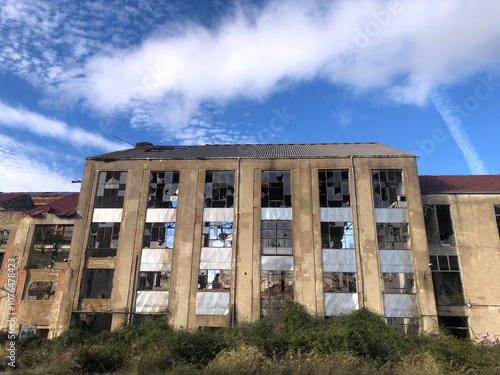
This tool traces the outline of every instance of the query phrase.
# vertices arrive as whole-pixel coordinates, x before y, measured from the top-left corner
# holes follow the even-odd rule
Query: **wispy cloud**
[[[67,143],[78,148],[83,147],[94,148],[106,151],[111,151],[124,148],[123,144],[110,141],[98,134],[89,132],[77,127],[71,127],[65,123],[57,120],[51,119],[25,109],[12,107],[4,103],[0,102],[0,127],[4,127],[33,133],[39,136],[44,137],[54,138],[64,143]]]
[[[447,125],[452,136],[458,145],[467,162],[467,163],[472,174],[481,175],[488,174],[488,171],[479,156],[466,133],[461,118],[456,113],[456,108],[447,95],[443,90],[434,90],[431,96],[432,101],[438,111]]]

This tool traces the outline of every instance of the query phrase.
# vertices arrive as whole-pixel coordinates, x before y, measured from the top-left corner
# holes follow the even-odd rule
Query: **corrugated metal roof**
[[[258,159],[301,158],[339,158],[355,156],[362,157],[416,157],[417,155],[376,143],[334,143],[312,144],[251,144],[184,146],[157,146],[141,143],[135,149],[113,152],[92,157],[87,159],[105,161],[135,159],[205,159],[228,158],[254,158]]]
[[[25,193],[0,193],[0,203],[3,203],[16,198],[17,198],[27,194]]]
[[[45,212],[59,217],[67,217],[72,215],[76,213],[78,203],[79,193],[72,193],[61,198],[53,201],[50,203],[36,208],[27,212],[26,215],[35,216]]]
[[[422,194],[439,193],[500,193],[500,175],[450,175],[448,176],[442,175],[436,176],[419,176]]]

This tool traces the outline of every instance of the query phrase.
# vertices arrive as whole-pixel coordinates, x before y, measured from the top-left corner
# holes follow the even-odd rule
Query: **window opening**
[[[73,231],[73,225],[37,225],[35,228],[35,237],[33,247],[32,246],[28,267],[31,269],[44,269],[52,267],[57,262],[64,262],[69,256]]]
[[[409,232],[408,223],[377,223],[377,232],[378,246],[379,250],[393,250],[410,249]]]
[[[175,223],[145,223],[144,235],[143,240],[143,248],[167,248],[172,249],[174,244],[175,228]]]
[[[25,299],[28,300],[46,301],[53,300],[55,295],[57,283],[53,282],[41,281],[37,281],[30,283]]]
[[[289,220],[261,220],[261,251],[262,255],[292,255],[292,222]]]
[[[204,222],[204,225],[202,229],[202,241],[203,247],[232,247],[233,222]]]
[[[500,237],[500,205],[496,205],[495,204],[494,209],[497,225],[498,231]]]
[[[291,207],[291,188],[290,171],[262,171],[261,178],[261,207]]]
[[[120,227],[120,223],[106,222],[108,223],[92,223],[91,226],[88,247],[88,256],[93,257],[112,257],[116,256]]]
[[[324,293],[356,293],[356,273],[352,272],[323,272],[324,289]]]
[[[98,178],[97,190],[94,204],[94,208],[123,208],[127,176],[127,172],[100,172]]]
[[[469,338],[469,334],[468,319],[466,316],[438,316],[438,323],[441,328],[445,330],[452,335],[460,339],[465,339]]]
[[[414,273],[382,273],[382,286],[383,294],[415,294],[415,290]]]
[[[419,323],[418,318],[400,317],[386,317],[385,319],[387,324],[391,326],[400,332],[406,334],[418,334],[419,330]]]
[[[261,291],[260,295],[261,303],[261,316],[273,317],[278,315],[280,310],[284,307],[287,301],[294,301],[293,284],[293,271],[261,271]]]
[[[150,183],[147,208],[177,208],[177,203],[179,184],[179,172],[151,172],[150,177]]]
[[[321,222],[321,229],[322,249],[354,249],[354,242],[353,227],[352,222]]]
[[[406,207],[406,200],[403,180],[402,175],[402,170],[372,170],[372,177],[374,197],[375,208],[387,208]]]
[[[83,272],[81,288],[81,298],[90,299],[110,299],[112,290],[114,271],[113,269],[85,269]]]
[[[199,269],[198,284],[198,290],[229,290],[230,288],[231,271],[229,270]]]
[[[431,270],[435,296],[436,301],[436,305],[445,306],[455,306],[464,304],[464,297],[458,260],[458,255],[430,255]]]
[[[206,171],[205,188],[205,196],[204,207],[211,208],[229,208],[233,207],[234,199],[234,171]]]
[[[165,272],[139,272],[138,291],[168,291],[170,282],[170,270]]]
[[[319,170],[318,173],[319,181],[319,185],[320,207],[350,207],[350,198],[349,181],[348,170]]]

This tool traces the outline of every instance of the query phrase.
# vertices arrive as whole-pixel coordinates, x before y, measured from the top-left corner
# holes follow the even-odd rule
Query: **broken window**
[[[81,288],[81,298],[88,299],[110,299],[112,290],[114,271],[113,269],[85,269],[83,272]]]
[[[151,172],[150,177],[150,183],[147,208],[177,208],[177,203],[179,184],[179,172]]]
[[[106,223],[92,223],[91,226],[88,247],[88,256],[93,257],[111,257],[116,256],[116,250],[118,245],[118,241],[120,228],[120,223],[108,222]]]
[[[232,247],[233,222],[204,222],[204,225],[202,229],[202,247]]]
[[[29,261],[29,268],[34,269],[43,269],[52,267],[55,262],[63,262],[68,258],[70,249],[73,232],[73,225],[37,225],[35,228],[35,238]]]
[[[143,248],[166,248],[173,249],[175,230],[175,223],[146,223],[145,225],[143,241]]]
[[[409,234],[408,223],[377,223],[377,232],[378,246],[379,250],[393,250],[410,249]]]
[[[261,178],[261,207],[291,207],[291,188],[290,171],[262,171]]]
[[[293,271],[261,271],[261,288],[260,292],[261,306],[261,316],[274,316],[284,307],[287,301],[294,301],[293,284]]]
[[[352,222],[321,222],[321,229],[322,249],[354,249],[354,244],[353,227]]]
[[[356,273],[352,272],[323,272],[324,293],[356,293]]]
[[[455,306],[464,304],[464,298],[459,266],[458,259],[458,255],[430,255],[432,277],[436,301],[436,305],[445,306]]]
[[[261,220],[261,253],[264,255],[292,255],[292,224],[291,220]]]
[[[469,338],[468,317],[464,316],[438,316],[438,323],[441,328],[445,330],[452,335],[460,339],[465,339]]]
[[[100,172],[98,179],[97,190],[94,204],[94,208],[123,208],[127,176],[127,172]]]
[[[233,207],[234,201],[234,171],[206,171],[205,190],[205,194],[204,207],[215,208],[229,208]]]
[[[29,287],[27,291],[24,299],[29,300],[46,301],[53,300],[55,295],[57,283],[56,282],[38,281],[30,283]]]
[[[406,207],[406,200],[402,175],[402,170],[372,170],[372,177],[374,197],[375,208],[385,208]]]
[[[222,270],[204,269],[199,270],[198,283],[198,290],[230,290],[231,270]]]
[[[318,170],[319,184],[320,207],[350,207],[350,198],[349,181],[348,170]]]
[[[455,238],[450,205],[433,205],[431,206],[424,206],[425,224],[426,225],[427,239],[429,244],[439,244],[446,246],[455,245]]]
[[[1,268],[3,263],[5,252],[7,248],[7,244],[10,231],[8,230],[10,229],[0,229],[0,268]]]
[[[500,205],[495,205],[494,208],[495,215],[497,224],[497,226],[499,234],[500,236]]]
[[[382,290],[384,294],[414,294],[415,292],[414,273],[382,273],[381,277],[382,279]]]
[[[138,291],[168,291],[170,282],[170,271],[165,271],[161,272],[139,272]]]
[[[419,323],[418,318],[400,317],[386,317],[385,319],[387,324],[391,326],[400,332],[406,334],[418,334],[419,330]]]

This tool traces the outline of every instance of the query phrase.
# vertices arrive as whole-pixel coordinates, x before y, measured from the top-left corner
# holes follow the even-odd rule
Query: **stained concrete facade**
[[[278,145],[229,146],[161,147],[140,143],[135,149],[88,158],[85,165],[76,218],[62,219],[49,215],[1,221],[1,228],[11,228],[3,269],[5,273],[8,257],[19,256],[18,297],[19,324],[47,325],[50,338],[71,326],[85,326],[92,330],[114,329],[148,315],[168,315],[174,327],[228,326],[237,322],[257,321],[288,299],[303,304],[312,315],[321,318],[345,313],[364,307],[386,317],[387,322],[406,332],[434,332],[447,316],[460,316],[472,338],[479,330],[498,335],[498,286],[492,275],[498,272],[500,243],[493,205],[500,204],[500,194],[421,194],[415,155],[376,144]],[[33,233],[35,225],[59,223],[74,223],[71,251],[66,261],[46,270],[23,270],[33,247]],[[463,301],[452,306],[435,297],[433,279],[440,270],[430,264],[430,258],[445,254],[460,257],[459,275],[464,291]],[[436,205],[451,205],[456,243],[447,247],[433,240],[436,229],[429,210]],[[49,301],[30,301],[23,298],[29,285],[22,273],[58,283],[54,298]],[[215,188],[209,180],[216,171],[227,172],[224,197],[213,207],[207,206],[207,191]],[[264,192],[273,188],[284,190],[282,203],[271,203]],[[161,176],[163,186],[169,177],[169,189],[155,185]],[[152,239],[155,227],[160,228],[161,238]],[[0,311],[8,311],[6,300],[0,302]],[[269,246],[267,235],[281,245]],[[4,317],[0,326],[8,327]]]

